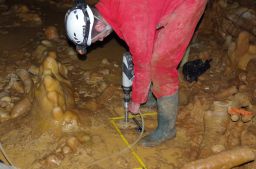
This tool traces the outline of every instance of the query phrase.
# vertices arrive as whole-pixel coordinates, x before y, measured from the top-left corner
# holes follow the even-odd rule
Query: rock
[[[23,83],[20,81],[15,81],[12,86],[12,90],[13,88],[16,92],[20,93],[24,93],[25,92],[24,89]]]
[[[104,70],[100,70],[99,73],[101,73],[103,75],[109,75],[110,74],[110,70],[108,69],[102,69]]]
[[[58,40],[59,38],[59,36],[57,28],[54,26],[48,26],[45,30],[45,35],[48,40]]]
[[[11,117],[14,118],[15,118],[21,115],[28,113],[31,109],[32,105],[28,98],[24,97],[26,98],[23,98],[22,100],[15,104],[15,105],[11,112]]]
[[[224,151],[225,150],[225,146],[223,145],[215,145],[211,147],[211,148],[214,153],[218,153]]]
[[[53,48],[54,46],[54,45],[51,41],[47,40],[43,40],[42,39],[41,44],[47,47],[48,48]]]
[[[250,45],[248,50],[244,55],[243,54],[239,60],[238,64],[238,68],[240,68],[242,70],[247,70],[247,66],[250,61],[250,60],[255,59],[256,59],[256,45]]]
[[[9,112],[5,110],[0,108],[0,122],[10,118],[10,116]]]
[[[110,61],[109,63],[108,59],[104,58],[101,63],[104,65],[110,65]]]
[[[60,153],[55,153],[57,154],[52,154],[47,157],[46,160],[46,165],[49,166],[59,166],[64,158],[64,156]]]
[[[93,112],[94,112],[98,109],[98,105],[96,100],[94,99],[90,99],[92,100],[86,101],[86,103],[84,103],[83,107],[84,107],[89,110]]]
[[[66,144],[71,148],[73,152],[76,152],[80,143],[79,144],[79,140],[75,137],[71,137],[67,140]]]
[[[97,90],[100,94],[102,92],[107,88],[107,84],[104,82],[100,83],[100,84]]]
[[[34,25],[38,25],[42,24],[42,20],[40,16],[34,11],[30,10],[26,5],[22,4],[20,5],[16,5],[13,7],[14,11],[19,18],[20,18],[22,22],[27,22],[33,24],[34,27]]]
[[[28,70],[28,72],[34,75],[38,75],[39,73],[39,68],[34,65],[32,65]]]
[[[87,141],[87,143],[91,141],[92,141],[92,140],[91,136],[87,134],[84,134],[80,136],[79,135],[78,140],[82,143],[86,143]]]
[[[10,103],[12,101],[10,96],[5,96],[1,98],[0,101]]]
[[[71,153],[72,151],[72,149],[68,146],[64,146],[62,149],[62,153],[65,155]]]

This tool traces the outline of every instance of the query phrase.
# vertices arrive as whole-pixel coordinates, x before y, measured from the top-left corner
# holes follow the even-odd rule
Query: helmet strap
[[[86,7],[87,3],[84,1],[86,0],[75,0],[75,4],[78,5],[85,5]]]

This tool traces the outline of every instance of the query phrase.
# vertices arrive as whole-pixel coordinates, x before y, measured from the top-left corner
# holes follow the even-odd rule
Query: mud
[[[175,139],[167,141],[159,146],[151,148],[145,148],[137,144],[132,148],[138,156],[129,150],[117,131],[111,123],[110,118],[123,116],[123,94],[121,86],[121,68],[122,54],[126,49],[114,34],[104,42],[93,45],[86,57],[78,55],[70,42],[66,39],[63,22],[65,11],[72,5],[73,1],[43,0],[32,1],[28,0],[23,1],[12,0],[8,1],[0,1],[0,35],[0,142],[12,163],[17,167],[23,169],[41,169],[45,168],[68,169],[72,168],[81,169],[129,169],[142,167],[140,158],[147,168],[158,169],[201,168],[232,168],[251,169],[256,167],[255,157],[256,139],[256,122],[255,118],[256,94],[255,84],[256,80],[255,68],[256,64],[255,2],[250,0],[244,1],[228,1],[224,0],[210,1],[204,16],[190,45],[190,50],[187,60],[201,59],[203,60],[212,59],[211,66],[196,82],[188,83],[180,71],[180,100],[179,113],[177,119],[177,135]],[[131,125],[127,128],[120,128],[121,132],[130,144],[137,140],[140,135],[131,121]],[[156,115],[145,115],[145,135],[152,131],[156,126]],[[156,107],[141,107],[142,114],[156,111]],[[116,119],[116,125],[123,124],[122,120]],[[95,4],[96,0],[90,0],[89,4]],[[6,161],[0,152],[0,160]]]

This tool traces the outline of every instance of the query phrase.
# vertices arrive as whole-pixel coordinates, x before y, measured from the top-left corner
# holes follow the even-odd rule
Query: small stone
[[[66,67],[68,68],[67,69],[70,71],[72,71],[74,68],[74,66],[70,65]]]
[[[104,58],[102,61],[102,64],[105,65],[109,65],[111,63],[107,60],[109,59]]]
[[[80,95],[86,93],[86,91],[82,90],[78,91],[78,92]]]
[[[76,152],[79,145],[79,140],[75,137],[71,137],[66,141],[68,142],[66,142],[69,147],[75,152]]]
[[[34,75],[38,75],[39,73],[39,68],[33,65],[28,69],[28,72]]]
[[[9,103],[11,102],[11,97],[9,96],[5,96],[1,98],[0,101],[6,102]]]
[[[11,117],[10,116],[8,112],[9,111],[6,111],[2,109],[0,109],[0,122],[2,118],[3,119],[7,119]]]
[[[108,69],[105,69],[101,70],[98,72],[104,75],[109,75],[110,74],[110,70]]]
[[[55,165],[59,166],[61,163],[63,158],[58,154],[59,155],[55,154],[52,154],[48,156],[46,160],[47,164],[50,165]]]
[[[225,149],[224,145],[215,145],[211,147],[211,149],[214,153],[218,153],[224,151]]]
[[[48,40],[42,40],[41,43],[42,44],[47,47],[50,48],[54,46],[52,42]]]
[[[14,105],[14,103],[9,103],[6,107],[6,108],[7,111],[11,111],[13,109]]]
[[[234,122],[238,121],[240,118],[240,116],[238,115],[231,115],[231,120]]]
[[[31,57],[31,53],[27,52],[25,52],[24,55],[24,57]]]
[[[89,80],[90,78],[90,72],[85,72],[83,75],[83,79],[85,80]]]
[[[91,136],[87,135],[89,134],[85,134],[83,135],[78,138],[80,142],[84,143],[88,142],[92,140]]]
[[[210,87],[209,86],[205,86],[204,89],[205,90],[210,90]]]
[[[241,119],[244,123],[246,123],[252,120],[253,116],[254,115],[243,115]]]
[[[62,149],[62,153],[64,154],[68,154],[72,152],[71,148],[68,146],[64,146]]]
[[[101,93],[102,92],[107,88],[107,84],[104,82],[100,83],[100,84],[97,90],[97,91]]]

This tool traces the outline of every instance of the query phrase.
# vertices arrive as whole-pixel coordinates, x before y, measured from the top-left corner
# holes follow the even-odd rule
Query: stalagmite
[[[250,45],[248,50],[247,53],[246,53],[240,57],[239,61],[238,62],[238,68],[240,68],[242,70],[246,70],[247,68],[247,66],[250,61],[250,60],[255,59],[256,59],[256,45]]]
[[[7,113],[1,113],[4,114],[0,116],[1,120],[8,118],[15,118],[22,115],[26,114],[30,112],[31,123],[30,124],[35,133],[39,134],[45,131],[50,130],[53,132],[70,132],[75,130],[79,130],[79,120],[77,114],[73,109],[75,107],[75,103],[73,95],[71,83],[68,79],[68,72],[65,66],[56,61],[57,56],[55,52],[49,52],[47,57],[45,57],[41,65],[38,70],[34,75],[36,79],[34,84],[30,74],[27,70],[23,69],[18,69],[16,72],[17,75],[9,80],[11,81],[9,86],[13,86],[13,82],[17,81],[16,79],[18,76],[23,84],[24,95],[18,102],[14,103],[14,105],[10,112],[5,115]]]
[[[47,56],[40,67],[39,74],[39,82],[36,86],[35,90],[35,94],[33,104],[34,106],[32,110],[33,116],[35,119],[34,125],[44,130],[51,129],[51,127],[56,127],[60,128],[64,132],[68,132],[79,129],[78,125],[79,125],[77,113],[71,110],[75,106],[74,99],[71,84],[67,78],[67,69],[56,60],[57,57],[55,52],[49,52]]]
[[[229,52],[228,55],[233,67],[236,68],[238,68],[245,71],[247,69],[247,65],[250,61],[251,60],[256,58],[256,45],[251,44],[250,41],[251,35],[247,32],[243,31],[242,33],[241,31],[236,41],[235,46],[231,43],[229,48]]]
[[[228,106],[230,105],[230,102],[225,102],[215,101],[213,105],[213,109],[206,112],[205,111],[204,120],[204,136],[201,145],[199,157],[204,157],[209,155],[213,153],[213,151],[214,147],[219,146],[224,146],[225,148],[226,143],[226,139],[224,135],[226,131],[228,123],[230,122],[229,117],[227,113]],[[217,140],[215,139],[218,138]]]

